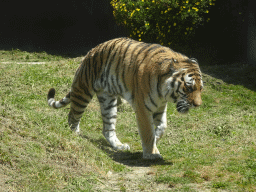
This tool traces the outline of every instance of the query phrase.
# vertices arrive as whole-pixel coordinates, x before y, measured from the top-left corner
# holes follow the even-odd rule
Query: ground
[[[164,135],[159,143],[158,148],[164,159],[160,161],[148,161],[142,159],[142,149],[134,112],[129,105],[123,104],[118,108],[117,127],[117,135],[122,142],[130,144],[131,152],[114,152],[102,135],[102,121],[98,102],[95,97],[86,110],[80,124],[81,132],[79,136],[71,132],[68,126],[67,119],[69,107],[55,111],[47,105],[46,98],[48,90],[52,87],[56,88],[56,98],[61,99],[69,90],[76,70],[82,58],[66,58],[54,56],[44,53],[31,53],[18,50],[11,51],[0,51],[0,187],[1,191],[162,191],[256,191],[256,107],[255,66],[239,63],[227,65],[209,65],[199,64],[203,73],[204,88],[202,96],[203,105],[196,109],[191,109],[188,114],[182,115],[177,112],[173,104],[168,104],[167,118],[168,126]]]

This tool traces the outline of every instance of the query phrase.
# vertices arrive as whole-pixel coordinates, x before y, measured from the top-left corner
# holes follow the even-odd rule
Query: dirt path
[[[106,181],[102,181],[102,183],[96,186],[93,190],[94,191],[128,191],[126,192],[135,191],[166,191],[171,190],[170,186],[169,185],[161,184],[156,183],[155,180],[156,170],[153,169],[155,168],[147,167],[127,167],[131,170],[130,172],[120,173],[113,173],[109,171],[107,175]]]

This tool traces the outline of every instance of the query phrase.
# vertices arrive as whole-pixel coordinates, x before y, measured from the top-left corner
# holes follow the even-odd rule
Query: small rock
[[[111,177],[112,173],[111,171],[108,171],[107,175],[106,175],[108,178]]]

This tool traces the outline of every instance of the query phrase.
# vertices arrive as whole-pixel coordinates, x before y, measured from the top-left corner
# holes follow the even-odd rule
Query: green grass
[[[10,51],[0,51],[0,185],[6,191],[10,190],[17,191],[91,191],[94,186],[107,181],[106,175],[108,171],[116,173],[128,173],[131,166],[150,166],[155,169],[154,182],[168,184],[170,190],[177,191],[223,190],[232,191],[256,191],[256,107],[255,67],[236,64],[228,66],[201,66],[205,88],[202,96],[203,104],[200,108],[193,109],[186,115],[179,114],[172,103],[168,105],[168,127],[164,136],[157,146],[164,158],[164,161],[157,163],[142,160],[142,149],[133,110],[129,106],[123,105],[118,108],[117,133],[121,141],[128,143],[131,147],[131,152],[116,152],[111,149],[102,135],[102,121],[100,116],[99,105],[95,98],[90,104],[81,121],[81,136],[76,135],[70,131],[67,122],[68,107],[65,109],[55,110],[48,107],[46,97],[49,88],[55,87],[57,91],[56,98],[60,99],[67,93],[70,88],[75,71],[80,62],[81,58],[69,59],[43,53],[30,53],[17,50]],[[17,65],[17,61],[43,61],[47,64],[39,65]],[[129,186],[124,186],[120,180],[120,191],[129,190]],[[141,182],[142,190],[146,184]],[[7,64],[1,64],[1,62],[11,62]]]
[[[52,55],[48,54],[45,52],[30,52],[22,51],[18,49],[12,49],[11,51],[7,51],[1,50],[0,53],[0,62],[6,62],[10,61],[17,62],[37,62],[54,61],[58,61],[62,59],[64,59],[60,56]]]

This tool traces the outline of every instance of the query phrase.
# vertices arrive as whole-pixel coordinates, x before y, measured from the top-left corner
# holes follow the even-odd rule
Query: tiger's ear
[[[198,65],[198,60],[195,58],[190,58],[190,59],[193,63],[197,63]]]

